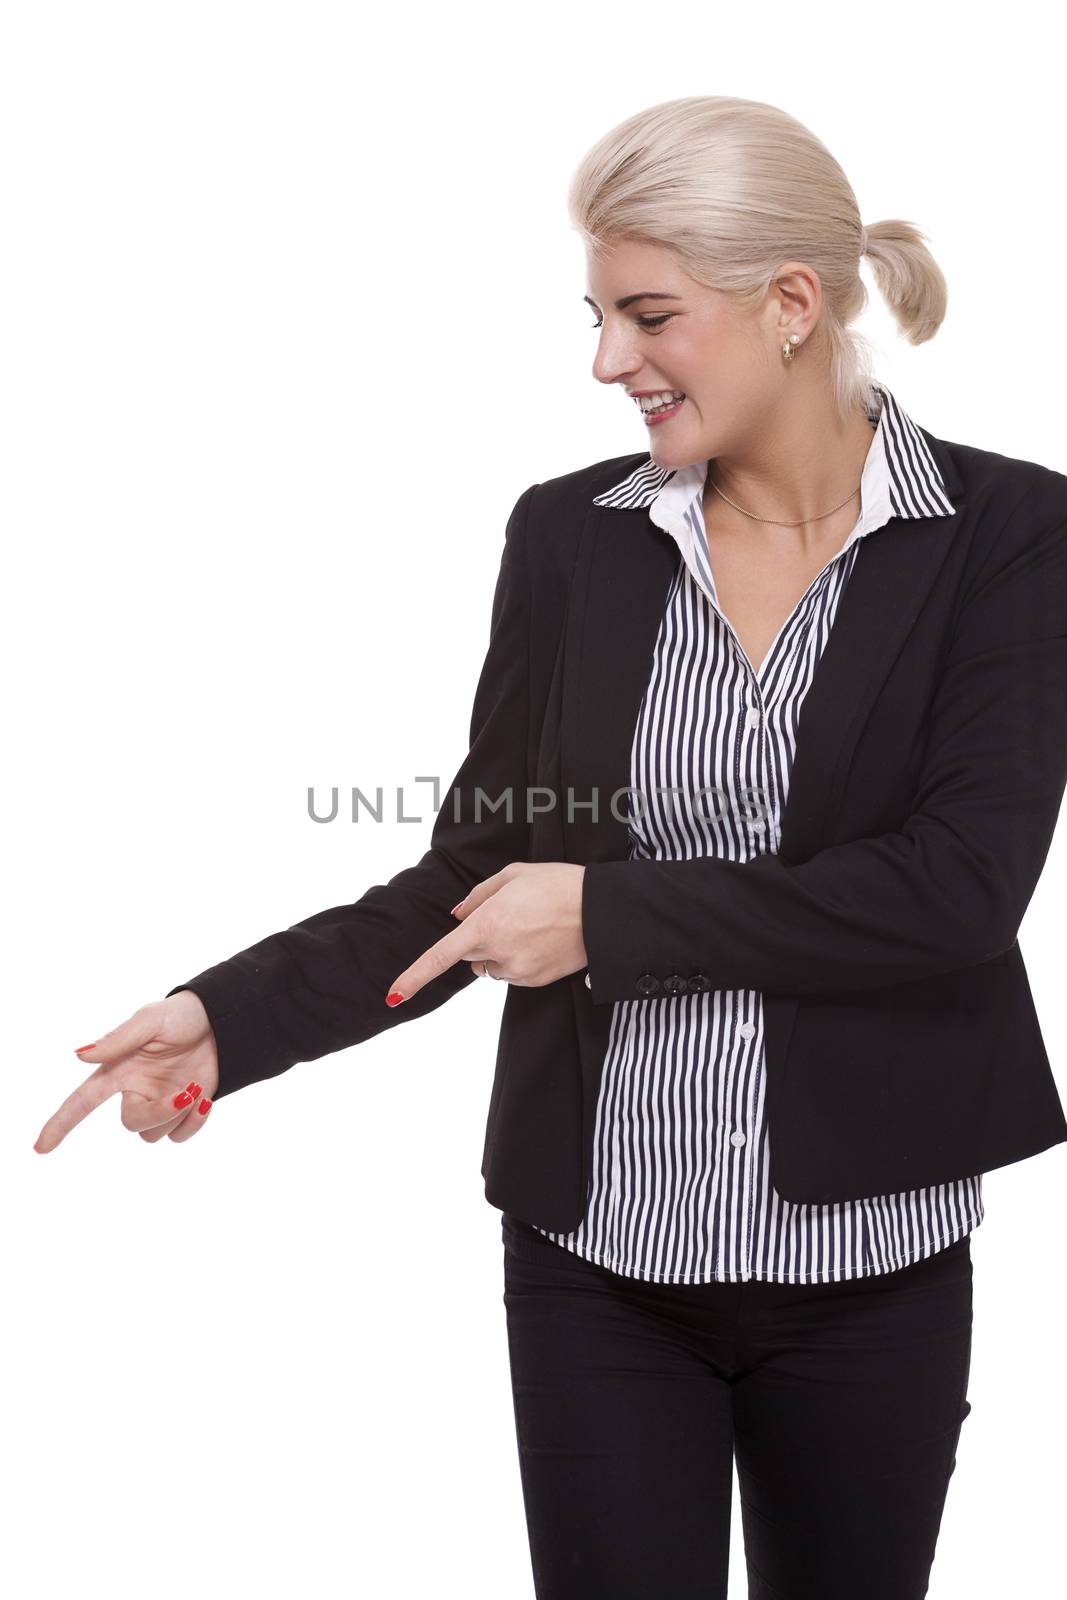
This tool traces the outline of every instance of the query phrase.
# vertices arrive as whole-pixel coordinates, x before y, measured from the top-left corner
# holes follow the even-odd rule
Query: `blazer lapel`
[[[852,750],[870,707],[899,654],[948,553],[960,516],[959,508],[954,514],[919,520],[895,519],[866,538],[841,598],[832,629],[801,710],[788,795],[782,818],[779,856],[789,866],[807,860],[827,843],[839,806]]]
[[[560,760],[561,790],[559,802],[567,860],[579,863],[628,857],[630,844],[626,824],[611,813],[612,795],[629,784],[631,743],[655,643],[678,558],[676,543],[653,523],[646,510],[610,510],[593,506],[587,515],[576,563],[565,638]],[[625,820],[628,796],[620,794],[615,808]],[[584,803],[595,800],[596,812]]]

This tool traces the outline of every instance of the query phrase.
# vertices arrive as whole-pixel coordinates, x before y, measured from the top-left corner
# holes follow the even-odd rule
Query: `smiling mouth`
[[[662,391],[654,401],[652,397],[640,396],[635,397],[635,402],[644,415],[654,415],[659,412],[669,410],[679,405],[686,397],[684,392],[678,391],[670,392]],[[661,398],[665,394],[669,396],[665,399]]]
[[[681,399],[673,399],[669,402],[643,411],[642,415],[647,429],[656,426],[678,414],[685,401],[684,394]]]

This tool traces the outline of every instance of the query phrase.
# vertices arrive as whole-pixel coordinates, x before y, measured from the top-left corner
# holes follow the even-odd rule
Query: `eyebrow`
[[[680,296],[671,294],[643,291],[620,298],[615,301],[615,309],[624,310],[631,304],[642,299],[665,300],[679,300]],[[595,309],[599,309],[596,304],[588,295],[584,295],[583,300]]]

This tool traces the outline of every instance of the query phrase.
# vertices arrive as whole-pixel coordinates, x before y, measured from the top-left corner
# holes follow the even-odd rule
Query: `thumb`
[[[92,1044],[78,1049],[75,1053],[81,1061],[109,1066],[115,1065],[150,1041],[158,1032],[159,1016],[149,1005],[141,1008],[116,1028],[103,1034]]]

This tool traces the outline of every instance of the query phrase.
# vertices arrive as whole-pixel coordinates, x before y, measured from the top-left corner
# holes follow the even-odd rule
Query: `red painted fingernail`
[[[174,1098],[173,1105],[177,1108],[184,1108],[192,1104],[193,1098],[188,1092],[183,1091]]]
[[[201,1086],[194,1081],[192,1081],[187,1086],[186,1090],[194,1099],[198,1097],[201,1091]]]
[[[201,1115],[206,1114],[211,1107],[212,1101],[206,1098],[201,1100],[198,1110]]]
[[[404,995],[398,991],[392,991],[386,998],[386,1002],[390,1007],[394,1007],[400,1003],[405,999]]]
[[[94,1042],[78,1048],[75,1053],[80,1053],[95,1047],[95,1040]]]

